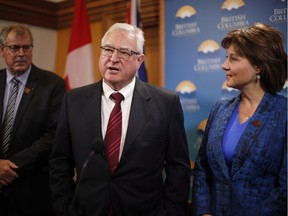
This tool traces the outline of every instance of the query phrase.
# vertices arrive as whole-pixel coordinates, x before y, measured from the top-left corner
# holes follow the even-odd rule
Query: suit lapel
[[[212,150],[211,152],[215,155],[213,157],[216,162],[217,166],[219,166],[222,173],[225,177],[225,178],[230,179],[230,172],[224,157],[224,154],[222,148],[222,143],[223,137],[227,127],[228,122],[232,113],[239,102],[240,98],[236,97],[232,102],[233,103],[228,103],[228,106],[222,110],[221,114],[217,113],[215,114],[219,117],[216,118],[219,118],[218,121],[220,124],[217,125],[217,134],[214,134],[213,142],[211,146]],[[216,117],[215,115],[214,118]]]
[[[253,150],[254,153],[250,153],[254,146],[252,142],[254,141],[253,138],[255,136],[259,136],[260,131],[261,131],[263,126],[267,120],[267,117],[273,108],[275,103],[274,98],[268,93],[266,93],[260,103],[256,111],[243,133],[237,145],[234,153],[232,166],[231,171],[231,175],[232,177],[236,177],[239,170],[240,170],[244,163],[247,157],[251,156],[251,154],[255,154],[255,151]]]
[[[90,130],[91,134],[95,135],[94,139],[98,138],[102,138],[103,139],[102,135],[101,120],[101,106],[102,86],[102,81],[101,81],[96,84],[95,83],[95,88],[93,88],[87,93],[86,98],[82,104],[80,104],[81,113],[84,119],[84,122],[88,123],[87,124],[87,128]]]
[[[32,66],[27,82],[23,92],[18,109],[16,114],[13,128],[12,132],[12,136],[13,138],[14,134],[19,126],[22,118],[26,109],[34,94],[37,90],[36,90],[38,86],[39,73],[35,67],[33,66]]]
[[[122,155],[123,155],[127,152],[134,141],[139,135],[147,120],[152,110],[152,108],[149,102],[151,98],[151,97],[150,93],[146,86],[138,79],[136,79],[136,83],[134,91],[133,100],[131,106],[129,121],[127,132],[124,146]]]
[[[5,91],[6,81],[6,70],[4,69],[5,70],[1,70],[0,73],[0,120],[2,126],[3,107],[4,95]]]

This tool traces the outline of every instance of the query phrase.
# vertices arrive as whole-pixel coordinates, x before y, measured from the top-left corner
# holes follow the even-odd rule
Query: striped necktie
[[[110,168],[112,173],[113,173],[118,164],[120,145],[122,130],[122,119],[121,102],[124,98],[122,94],[118,92],[117,93],[113,93],[110,97],[115,101],[115,104],[109,118],[107,129],[105,137],[106,148],[106,152]]]
[[[14,115],[16,100],[17,99],[19,82],[20,82],[15,76],[12,80],[12,84],[10,93],[9,97],[6,111],[3,122],[2,126],[1,147],[1,152],[0,158],[6,158],[7,156],[7,152],[10,142],[10,136],[13,124],[14,119]]]

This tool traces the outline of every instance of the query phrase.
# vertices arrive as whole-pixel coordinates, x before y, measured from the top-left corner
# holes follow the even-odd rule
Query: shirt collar
[[[135,87],[136,80],[135,76],[132,81],[126,86],[120,90],[118,92],[119,92],[124,96],[124,100],[126,99],[132,95]],[[107,100],[109,99],[111,94],[115,92],[117,92],[107,85],[103,79],[103,92],[104,96]]]
[[[17,76],[17,78],[20,82],[21,84],[26,85],[28,78],[29,75],[31,70],[31,65],[28,70],[20,75],[21,76]],[[7,68],[6,71],[6,83],[9,84],[13,78],[14,77],[8,70]]]

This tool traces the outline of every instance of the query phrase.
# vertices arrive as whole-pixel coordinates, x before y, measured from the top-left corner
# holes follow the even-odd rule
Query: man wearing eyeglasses
[[[0,215],[7,216],[52,216],[54,215],[51,203],[51,198],[49,188],[49,165],[48,160],[54,139],[60,107],[65,90],[65,84],[64,80],[51,72],[43,70],[32,64],[33,37],[28,27],[21,25],[13,25],[2,28],[0,32],[0,53],[7,68],[0,70],[0,137]]]
[[[178,95],[174,92],[142,82],[135,76],[145,57],[143,53],[144,39],[143,32],[139,28],[123,23],[115,23],[105,34],[101,41],[99,67],[103,79],[97,83],[71,90],[65,94],[54,144],[50,159],[50,184],[55,211],[58,215],[115,216],[184,216],[188,200],[190,168],[187,143],[182,110]],[[75,185],[72,177],[75,166],[78,178]]]

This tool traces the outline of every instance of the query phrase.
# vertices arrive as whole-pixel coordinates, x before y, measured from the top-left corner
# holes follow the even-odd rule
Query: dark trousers
[[[18,203],[15,198],[13,193],[6,194],[0,193],[0,215],[7,216],[24,216],[26,215],[22,212],[20,207]]]
[[[43,211],[40,215],[31,209],[29,209],[30,213],[24,212],[23,213],[23,209],[21,207],[21,206],[15,197],[14,193],[12,192],[11,192],[8,194],[4,194],[0,192],[0,215],[3,216],[55,216],[54,212],[50,212],[53,210],[49,209],[42,209]]]

